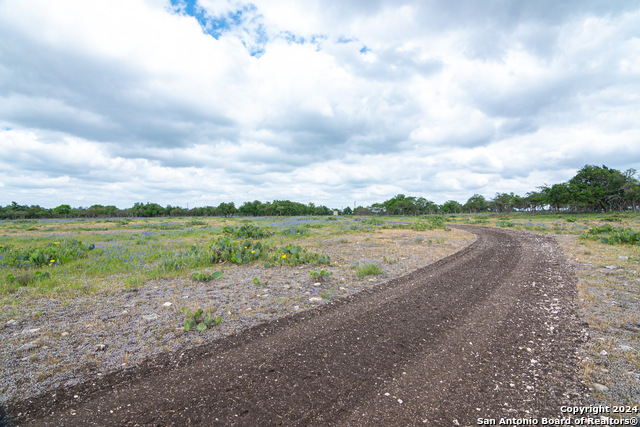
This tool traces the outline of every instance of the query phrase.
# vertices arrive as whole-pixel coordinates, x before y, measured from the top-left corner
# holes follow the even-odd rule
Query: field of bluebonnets
[[[473,241],[471,235],[449,227],[459,224],[473,224],[555,235],[578,274],[578,306],[591,338],[583,350],[581,371],[597,402],[620,404],[640,404],[640,215],[630,213],[586,214],[482,214],[374,217],[328,216],[297,217],[217,218],[210,217],[24,220],[0,221],[0,317],[4,363],[0,385],[4,399],[25,397],[61,384],[73,384],[87,375],[96,375],[141,361],[158,351],[172,352],[203,342],[203,338],[227,334],[279,316],[307,308],[375,286],[459,250]]]
[[[22,299],[43,295],[61,297],[92,293],[101,288],[105,282],[111,286],[115,280],[127,288],[136,288],[153,279],[190,275],[195,280],[205,281],[214,280],[217,274],[197,271],[225,264],[246,264],[259,263],[266,266],[287,265],[308,265],[319,272],[330,265],[330,259],[322,254],[322,239],[333,236],[343,236],[383,229],[409,229],[421,231],[432,229],[446,229],[443,216],[427,216],[417,219],[339,218],[328,217],[269,218],[222,218],[100,219],[96,220],[74,219],[53,219],[0,221],[0,304],[5,306],[19,305]]]

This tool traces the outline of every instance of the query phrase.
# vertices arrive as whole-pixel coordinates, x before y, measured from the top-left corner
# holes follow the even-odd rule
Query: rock
[[[629,352],[633,352],[636,350],[632,347],[627,345],[620,345],[619,348],[620,350]]]
[[[154,313],[155,314],[144,315],[141,317],[145,320],[150,321],[158,319],[159,317],[158,315]]]
[[[42,329],[40,328],[34,328],[32,329],[26,329],[22,331],[22,334],[29,335],[35,334],[36,333]]]
[[[67,332],[62,332],[61,335],[62,337],[66,337],[70,334]]]
[[[610,389],[606,386],[598,383],[594,383],[593,386],[597,391],[601,392],[605,392],[609,390]]]
[[[623,260],[627,260],[630,258],[627,256],[620,256],[618,258]]]
[[[95,350],[98,351],[105,351],[107,347],[105,344],[97,344]]]
[[[614,270],[618,268],[617,266],[613,265],[607,265],[609,266],[604,266],[605,269]]]
[[[599,354],[604,357],[608,356],[608,352],[606,350],[602,350]]]
[[[18,348],[18,351],[27,351],[36,348],[40,347],[40,345],[37,341],[33,341],[23,345]]]
[[[300,307],[296,305],[292,308],[296,311],[300,310]]]
[[[322,298],[318,297],[313,297],[309,298],[309,301],[312,302],[318,302],[322,301]]]
[[[5,324],[6,327],[13,326],[17,324],[17,321],[14,319],[10,319],[12,320],[7,321]]]
[[[283,289],[290,289],[290,286],[288,285],[283,285]]]
[[[170,302],[166,302],[162,305],[165,307],[169,307],[173,304]]]

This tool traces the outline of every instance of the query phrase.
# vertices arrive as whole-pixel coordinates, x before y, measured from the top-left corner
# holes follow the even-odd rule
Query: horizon
[[[260,0],[117,0],[94,4],[78,0],[0,0],[0,203],[87,206],[98,204],[122,207],[148,201],[163,206],[212,206],[229,202],[287,200],[338,208],[368,206],[399,194],[414,195],[441,204],[452,199],[462,204],[475,193],[490,198],[497,193],[525,194],[542,186],[568,180],[584,165],[606,165],[617,170],[640,169],[640,99],[635,94],[640,93],[640,2],[568,1],[559,6],[551,0],[478,2],[468,0],[423,2],[382,0],[375,2]]]

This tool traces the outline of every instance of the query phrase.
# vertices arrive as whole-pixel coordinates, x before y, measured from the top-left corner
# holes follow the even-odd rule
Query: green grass
[[[275,234],[254,240],[269,243],[273,249],[296,245],[310,252],[322,254],[322,247],[332,241],[343,245],[353,239],[348,236],[367,233],[362,240],[385,229],[399,228],[419,232],[424,229],[445,227],[445,223],[476,224],[495,227],[501,225],[518,230],[527,230],[545,234],[566,234],[583,235],[593,228],[606,225],[632,230],[637,234],[640,230],[640,214],[543,214],[515,213],[507,215],[484,214],[460,214],[453,217],[359,217],[328,220],[322,217],[224,218],[160,218],[156,219],[128,218],[64,221],[48,220],[0,221],[0,306],[19,305],[22,301],[41,295],[58,296],[89,295],[100,290],[114,291],[133,290],[146,286],[149,281],[160,278],[191,277],[194,273],[217,268],[205,254],[211,242],[223,236],[224,227],[254,232],[256,227],[272,230]],[[360,277],[385,273],[379,265],[360,265],[356,272]],[[34,255],[32,263],[17,266],[15,253],[22,253],[28,258]],[[440,243],[445,239],[435,241],[416,236],[415,242]],[[596,237],[617,237],[612,234]]]
[[[356,276],[361,277],[369,275],[377,275],[382,274],[384,273],[382,269],[378,264],[371,263],[369,264],[365,264],[362,266],[356,268]]]

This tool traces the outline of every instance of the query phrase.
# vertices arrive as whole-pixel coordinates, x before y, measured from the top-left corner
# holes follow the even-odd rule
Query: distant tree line
[[[544,211],[561,212],[605,212],[631,210],[635,212],[640,202],[640,182],[635,176],[637,171],[632,169],[622,172],[602,166],[585,165],[573,178],[566,182],[542,187],[523,196],[507,193],[497,193],[491,201],[478,194],[474,194],[464,204],[451,200],[439,205],[422,197],[407,196],[400,194],[382,203],[375,203],[367,207],[359,206],[354,209],[347,207],[340,212],[346,215],[409,215],[475,213],[487,212],[504,213],[519,211],[540,212]],[[97,205],[74,208],[66,204],[50,209],[34,205],[20,205],[15,202],[0,209],[0,219],[80,218],[124,217],[243,216],[297,216],[330,215],[334,210],[322,205],[304,204],[287,200],[275,200],[271,202],[256,201],[244,202],[239,208],[232,202],[188,209],[169,205],[163,207],[155,203],[135,203],[131,208],[121,209],[111,205]]]

